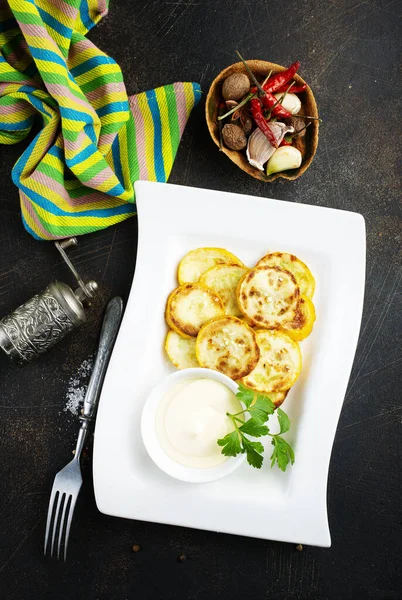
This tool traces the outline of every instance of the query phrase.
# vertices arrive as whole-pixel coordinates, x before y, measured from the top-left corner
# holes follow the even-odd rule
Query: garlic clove
[[[251,158],[248,158],[248,161],[250,165],[260,170],[260,171],[264,171],[264,163],[256,162],[258,161]]]
[[[264,170],[264,165],[274,153],[275,149],[264,134],[258,128],[249,136],[246,153],[249,163],[256,168],[262,171]],[[279,145],[286,134],[294,131],[294,128],[283,123],[279,122],[274,122],[269,124],[274,134],[278,144]]]
[[[279,145],[283,139],[285,135],[289,133],[293,133],[295,131],[294,130],[293,126],[280,122],[270,122],[269,124],[274,134],[278,144]]]
[[[275,151],[271,156],[268,162],[266,169],[266,173],[268,176],[272,174],[300,167],[302,160],[302,155],[300,151],[293,146],[282,146]]]
[[[299,98],[296,94],[290,92],[285,95],[284,99],[279,103],[293,115],[297,114],[301,109],[301,102]],[[284,95],[280,93],[273,94],[277,100],[278,100]]]
[[[258,128],[249,136],[246,153],[247,157],[250,164],[261,171],[264,171],[264,165],[268,160],[274,151],[274,147],[270,143],[264,134]]]

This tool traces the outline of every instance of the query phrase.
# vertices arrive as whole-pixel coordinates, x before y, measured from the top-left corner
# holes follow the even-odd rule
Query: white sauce
[[[156,416],[156,431],[158,440],[163,450],[175,461],[185,466],[195,468],[211,468],[227,460],[217,443],[218,439],[233,431],[233,423],[226,413],[234,414],[242,411],[242,406],[233,393],[224,385],[216,381],[208,379],[193,379],[172,388],[162,399],[159,405]]]

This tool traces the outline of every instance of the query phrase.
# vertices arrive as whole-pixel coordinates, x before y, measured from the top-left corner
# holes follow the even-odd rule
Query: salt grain
[[[66,404],[64,408],[64,412],[69,412],[73,415],[78,416],[82,408],[89,380],[93,366],[93,360],[91,356],[88,359],[84,360],[74,375],[69,379],[67,392],[66,395]]]

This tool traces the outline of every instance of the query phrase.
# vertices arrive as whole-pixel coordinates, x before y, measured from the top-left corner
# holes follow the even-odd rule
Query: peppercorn
[[[232,150],[241,150],[245,148],[247,144],[247,139],[245,133],[241,127],[237,125],[233,124],[226,124],[222,130],[222,135],[223,141],[226,147]]]
[[[243,73],[236,73],[226,78],[223,84],[222,91],[223,98],[226,100],[239,100],[243,98],[250,90],[250,81],[247,75]]]

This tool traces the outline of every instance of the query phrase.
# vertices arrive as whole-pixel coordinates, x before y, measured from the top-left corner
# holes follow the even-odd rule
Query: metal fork
[[[98,350],[85,398],[84,403],[83,413],[80,417],[81,425],[79,432],[74,458],[56,475],[51,494],[48,511],[44,548],[45,556],[50,542],[50,557],[54,555],[57,544],[57,558],[60,558],[60,552],[63,545],[64,549],[64,562],[66,559],[68,542],[72,520],[76,503],[82,484],[82,477],[80,465],[81,455],[89,429],[90,422],[94,414],[113,347],[119,327],[123,311],[123,303],[120,297],[115,297],[107,305],[101,331]]]

